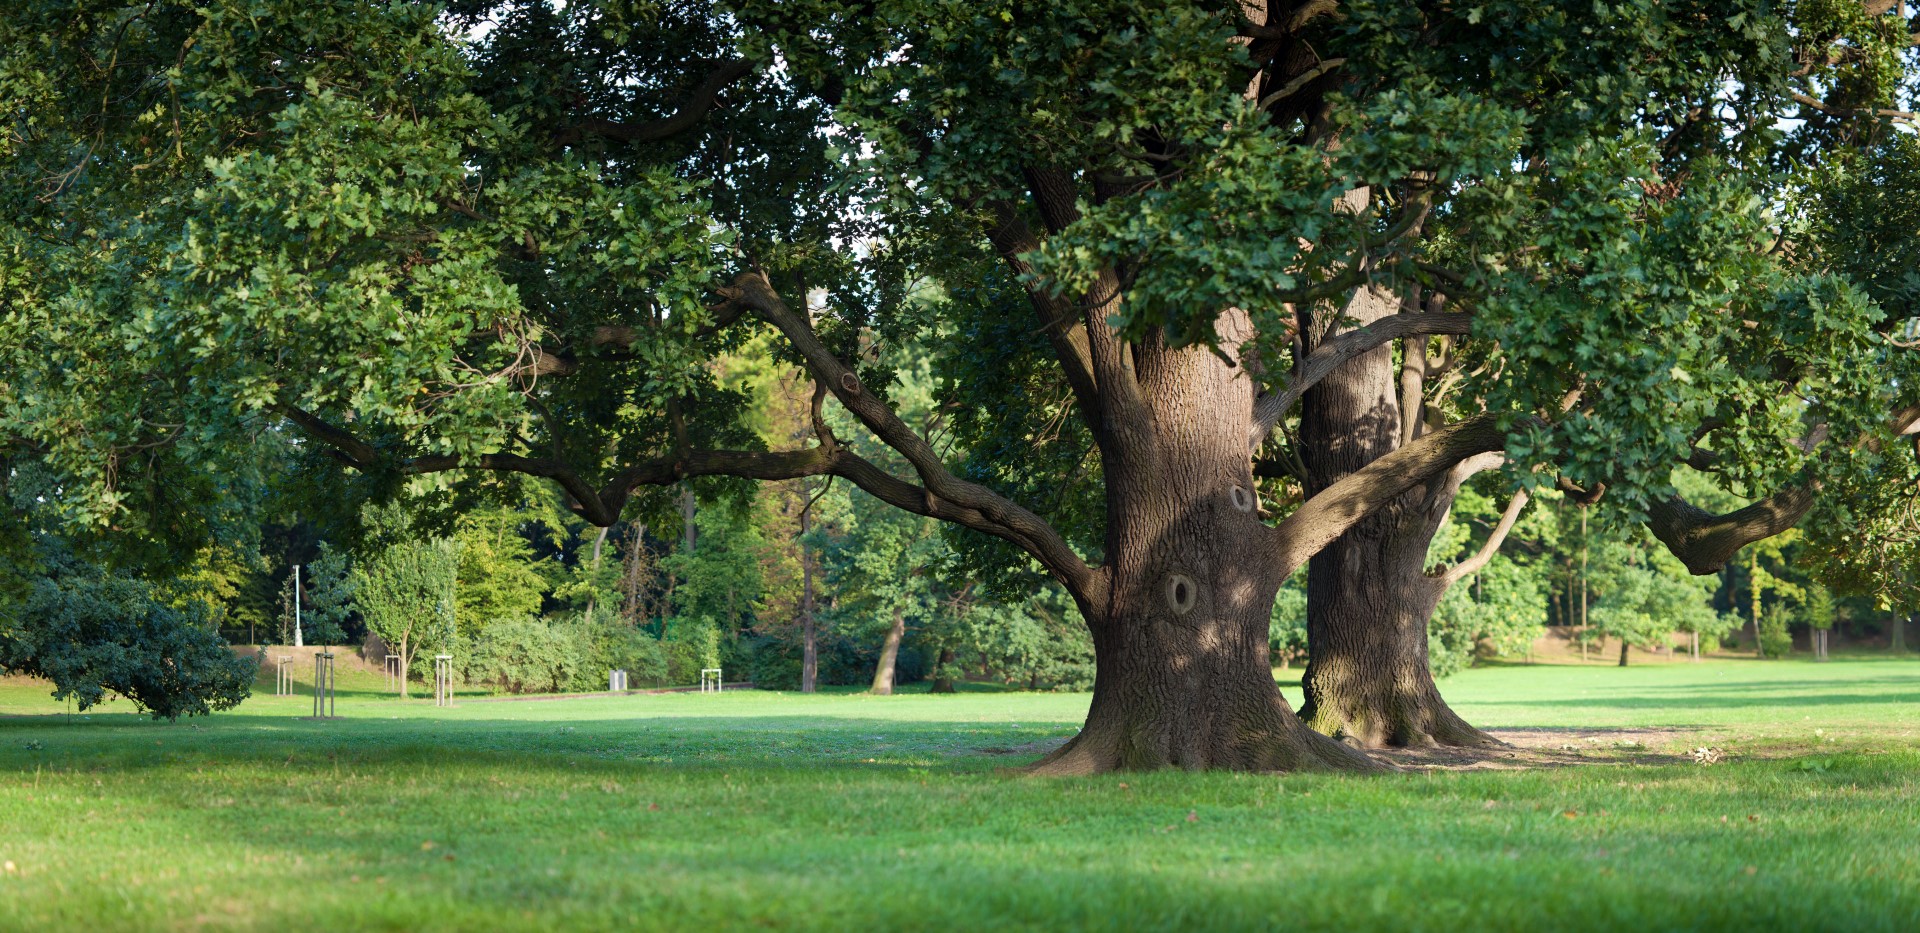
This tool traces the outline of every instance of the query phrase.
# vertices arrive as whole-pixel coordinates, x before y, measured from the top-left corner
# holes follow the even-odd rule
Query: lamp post
[[[295,622],[294,641],[294,647],[303,647],[303,636],[301,622],[300,565],[294,565],[293,569],[294,581]]]

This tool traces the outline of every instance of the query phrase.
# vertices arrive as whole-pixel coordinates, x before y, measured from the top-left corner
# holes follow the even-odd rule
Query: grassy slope
[[[753,693],[480,703],[445,710],[375,697],[376,677],[342,679],[341,722],[301,722],[308,699],[259,697],[231,714],[168,725],[113,711],[69,719],[36,686],[0,684],[0,724],[0,861],[0,929],[228,927],[541,929],[654,927],[1339,928],[1920,929],[1920,662],[1845,660],[1830,664],[1731,661],[1639,667],[1514,667],[1468,672],[1444,686],[1470,720],[1492,727],[1669,727],[1668,751],[1709,743],[1732,751],[1728,764],[1609,764],[1538,771],[1417,774],[1372,779],[1159,773],[1070,780],[1026,780],[1001,770],[1032,758],[1025,746],[1071,734],[1085,708],[1085,695],[817,696]]]

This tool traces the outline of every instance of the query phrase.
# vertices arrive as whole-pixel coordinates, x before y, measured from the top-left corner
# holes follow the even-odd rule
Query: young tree
[[[7,399],[0,431],[28,439],[75,491],[75,517],[106,520],[141,478],[130,451],[171,444],[185,460],[229,457],[265,427],[294,429],[373,482],[500,470],[554,478],[590,523],[665,510],[669,484],[839,476],[892,506],[992,536],[1069,592],[1095,643],[1100,670],[1085,729],[1038,768],[1073,774],[1117,768],[1375,768],[1372,759],[1303,725],[1271,681],[1268,627],[1280,583],[1331,543],[1309,570],[1310,717],[1365,744],[1459,734],[1426,672],[1426,541],[1464,477],[1501,451],[1516,482],[1564,481],[1649,515],[1668,544],[1702,566],[1797,515],[1828,459],[1776,450],[1811,422],[1837,437],[1875,435],[1908,363],[1884,356],[1876,308],[1845,277],[1805,278],[1775,257],[1751,141],[1786,115],[1791,31],[1761,11],[1710,17],[1649,2],[1608,5],[1057,2],[1004,8],[893,0],[853,12],[826,0],[765,5],[455,4],[21,0],[0,29],[5,112],[31,115],[0,146],[19,169],[0,181]],[[1069,425],[1025,438],[1028,477],[992,485],[994,449],[968,444],[965,465],[899,415],[874,343],[964,338],[970,321],[1016,308],[1027,324],[1017,345],[956,347],[998,377],[954,386],[950,400],[1017,425],[1016,406],[1058,410]],[[810,444],[762,451],[709,363],[749,332],[771,330],[814,383]],[[1799,492],[1724,521],[1668,502],[1668,473],[1705,427],[1730,483]],[[827,425],[829,402],[910,467],[890,473]],[[933,306],[907,298],[929,279],[949,292]]]
[[[459,554],[452,542],[442,539],[416,540],[394,539],[356,562],[351,575],[355,608],[372,632],[398,653],[403,671],[412,672],[421,650],[451,646],[456,638],[453,589]],[[402,678],[401,695],[406,696],[406,678]]]

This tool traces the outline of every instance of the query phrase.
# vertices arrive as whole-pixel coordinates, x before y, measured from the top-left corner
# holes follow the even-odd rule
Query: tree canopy
[[[446,490],[491,471],[551,478],[589,523],[666,513],[673,483],[739,496],[739,481],[835,476],[891,506],[967,529],[961,549],[979,570],[1048,575],[1071,595],[1102,660],[1086,731],[1041,767],[1069,772],[1125,767],[1369,768],[1369,759],[1302,726],[1268,676],[1272,608],[1282,580],[1372,516],[1422,516],[1411,567],[1468,474],[1498,465],[1514,489],[1558,487],[1640,521],[1697,573],[1820,507],[1847,513],[1837,537],[1901,505],[1916,467],[1896,437],[1912,426],[1916,358],[1898,339],[1911,308],[1911,273],[1875,258],[1914,240],[1910,33],[1892,2],[1827,0],[1709,9],[1644,0],[1612,4],[1231,2],[785,3],[290,0],[10,0],[0,31],[0,159],[1,433],[8,457],[56,478],[45,503],[77,523],[191,534],[193,518],[260,475],[261,448],[282,444],[319,483]],[[808,437],[771,446],[713,361],[765,335],[813,384]],[[940,419],[903,418],[894,367],[903,345],[935,346]],[[1719,516],[1677,497],[1672,475],[1685,462],[1753,503]],[[1387,557],[1354,550],[1318,559],[1321,600],[1340,566],[1384,579]],[[1354,718],[1316,703],[1316,725]]]

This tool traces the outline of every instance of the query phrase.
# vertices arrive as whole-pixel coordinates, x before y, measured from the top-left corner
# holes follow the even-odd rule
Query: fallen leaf
[[[4,862],[4,865],[0,865],[0,869],[2,869],[7,873],[14,873],[18,871],[17,865],[13,861],[9,860]]]
[[[1189,823],[1197,823],[1199,820],[1196,810],[1190,810],[1186,817],[1186,821]]]
[[[443,859],[448,862],[452,862],[456,859],[455,855],[451,853],[446,853],[448,854],[443,855]]]
[[[1577,819],[1580,815],[1579,811],[1571,809],[1562,811],[1561,816],[1568,819]]]
[[[435,848],[435,843],[429,840],[430,841],[423,841],[420,846],[421,851],[430,851]]]
[[[1744,873],[1750,876],[1757,874],[1757,866],[1749,865],[1743,868]]]

